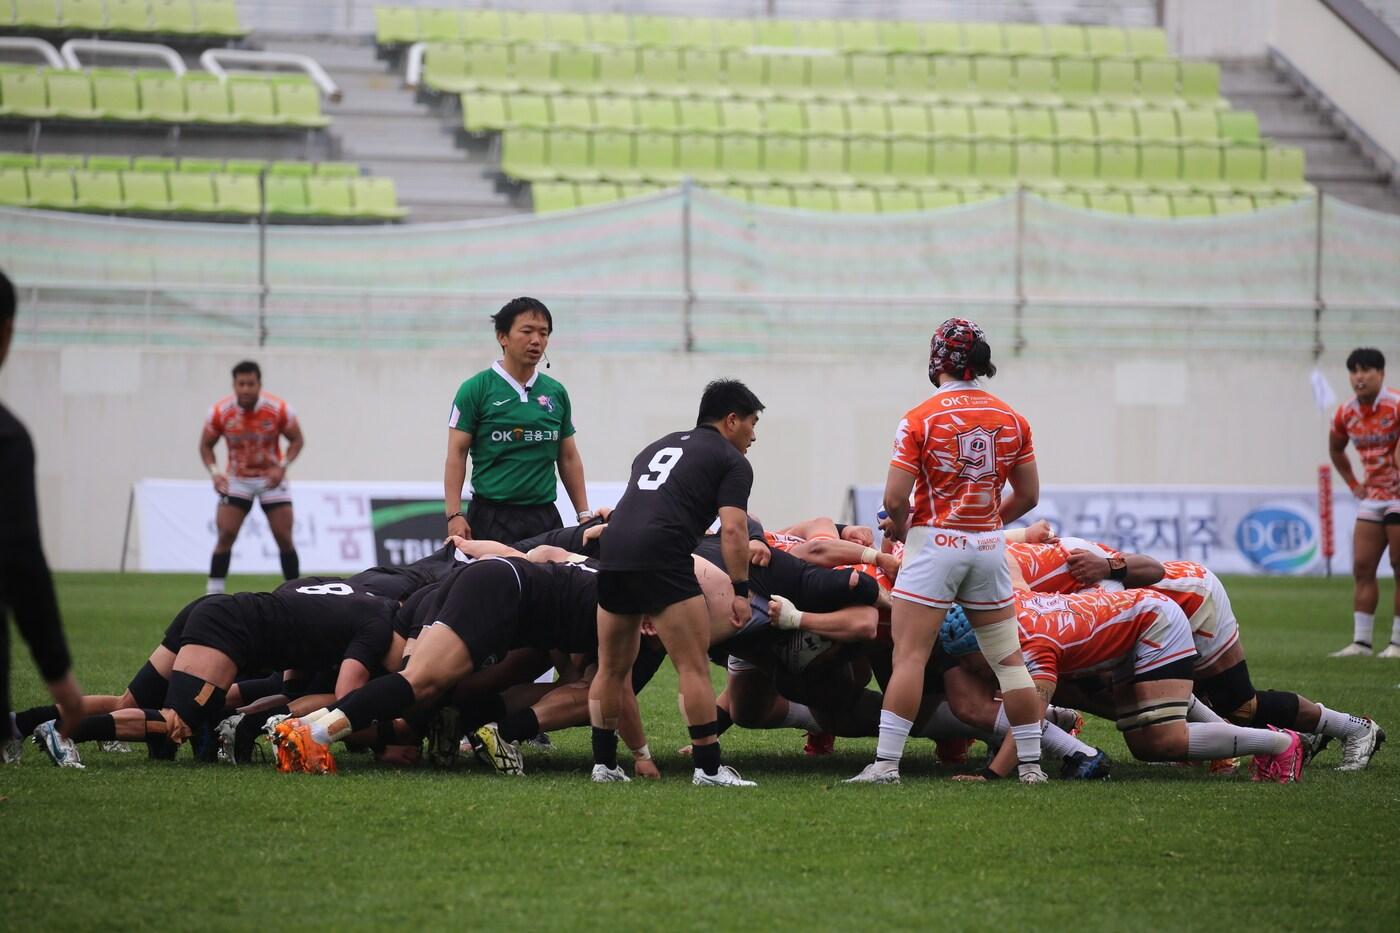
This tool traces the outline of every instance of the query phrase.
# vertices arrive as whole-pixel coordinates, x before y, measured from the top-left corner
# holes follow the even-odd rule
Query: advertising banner
[[[1161,560],[1191,560],[1203,563],[1218,573],[1320,575],[1326,572],[1328,562],[1323,543],[1332,543],[1331,572],[1345,576],[1350,574],[1352,531],[1357,512],[1356,500],[1345,490],[1334,492],[1322,515],[1333,522],[1333,534],[1326,534],[1319,513],[1317,487],[1077,486],[1042,486],[1038,507],[1015,525],[1021,526],[1044,517],[1058,534],[1101,542],[1121,550],[1147,554]],[[855,522],[875,526],[884,487],[857,486],[850,488],[851,509]],[[1387,561],[1381,561],[1380,574],[1391,575]]]
[[[305,573],[351,574],[375,565],[395,566],[410,563],[439,548],[445,529],[440,482],[391,483],[292,481],[291,489],[295,514],[293,537]],[[208,481],[145,479],[135,484],[134,499],[139,570],[161,572],[208,572],[210,554],[216,541],[215,512],[217,497]],[[255,506],[245,520],[232,554],[232,573],[280,573],[278,550],[260,508]],[[590,506],[613,506],[621,495],[624,483],[588,483]],[[574,524],[573,509],[561,485],[557,493],[563,523]]]

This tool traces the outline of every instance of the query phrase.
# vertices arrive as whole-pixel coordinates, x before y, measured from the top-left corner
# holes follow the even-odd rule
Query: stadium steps
[[[1327,194],[1364,207],[1400,215],[1400,195],[1383,172],[1325,116],[1319,113],[1300,89],[1279,73],[1264,58],[1222,62],[1221,92],[1234,108],[1253,110],[1259,118],[1261,134],[1281,144],[1301,147],[1306,153],[1306,179]]]
[[[330,132],[337,138],[337,158],[364,164],[374,175],[392,178],[396,183],[400,205],[410,210],[410,222],[450,221],[521,213],[527,209],[496,190],[493,173],[496,165],[485,153],[463,153],[454,142],[455,129],[427,104],[419,103],[403,87],[401,74],[387,73],[370,44],[347,40],[299,38],[269,38],[262,43],[265,49],[311,55],[324,66],[344,92],[342,102],[325,104],[324,111],[333,121]]]

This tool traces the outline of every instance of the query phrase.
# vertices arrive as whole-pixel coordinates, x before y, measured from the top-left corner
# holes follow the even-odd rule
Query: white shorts
[[[955,602],[972,611],[987,611],[1009,607],[1012,603],[1012,583],[1005,557],[1005,536],[1002,530],[971,532],[924,526],[910,528],[906,539],[903,564],[891,596],[934,608],[949,609]]]
[[[1382,523],[1388,519],[1392,522],[1400,521],[1400,499],[1364,499],[1358,501],[1357,521],[1362,521]]]
[[[288,483],[285,478],[280,484],[274,487],[268,487],[266,479],[262,477],[241,477],[229,475],[227,479],[228,483],[228,493],[220,499],[220,503],[250,509],[254,500],[260,501],[265,510],[270,505],[290,504],[292,500]]]
[[[1239,627],[1227,594],[1219,578],[1212,572],[1207,571],[1206,579],[1209,593],[1202,604],[1189,620],[1198,657],[1195,666],[1198,671],[1212,664],[1227,650],[1239,641]]]
[[[1155,610],[1158,618],[1139,636],[1132,653],[1124,658],[1113,673],[1115,682],[1131,681],[1143,674],[1196,654],[1190,623],[1178,605],[1169,598],[1163,596],[1158,599],[1138,603],[1138,611]]]

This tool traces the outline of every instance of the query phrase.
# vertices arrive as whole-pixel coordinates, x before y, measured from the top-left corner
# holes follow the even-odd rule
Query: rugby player
[[[615,507],[603,536],[598,587],[598,670],[589,691],[594,757],[593,781],[627,781],[616,760],[618,720],[632,693],[628,679],[637,656],[643,614],[649,616],[679,676],[682,709],[694,748],[694,785],[753,786],[732,768],[721,764],[715,696],[709,677],[706,649],[709,641],[704,599],[690,553],[718,513],[724,563],[734,591],[730,619],[737,630],[750,620],[748,500],[754,474],[745,454],[755,440],[755,427],[764,406],[746,386],[735,380],[716,380],[705,387],[695,427],[667,435],[647,446],[634,460],[627,489]]]
[[[1043,783],[1040,742],[1042,714],[1017,641],[1011,583],[1004,556],[1004,524],[1028,512],[1038,502],[1039,482],[1030,428],[1026,420],[976,382],[976,377],[996,375],[983,331],[973,322],[955,318],[942,322],[931,339],[928,378],[936,387],[934,395],[905,415],[898,428],[884,495],[886,536],[907,543],[899,581],[892,593],[893,668],[885,695],[875,760],[851,781],[859,783],[899,783],[899,762],[922,696],[924,673],[943,619],[955,601],[962,602],[1001,687],[1019,758],[1019,777],[1024,783]],[[1012,495],[1002,502],[1001,489],[1010,482]],[[911,492],[916,496],[912,516],[908,505]]]
[[[1329,656],[1336,657],[1370,656],[1379,593],[1375,569],[1388,547],[1396,584],[1389,645],[1379,655],[1386,658],[1400,658],[1400,392],[1385,386],[1385,359],[1379,349],[1359,348],[1349,354],[1346,363],[1355,398],[1339,407],[1332,421],[1328,440],[1331,462],[1350,491],[1359,501],[1353,537],[1354,625],[1352,642]],[[1356,447],[1365,476],[1358,482],[1346,451],[1348,442]]]
[[[299,577],[299,561],[293,539],[293,508],[285,473],[303,449],[304,440],[300,424],[290,405],[281,399],[261,392],[261,372],[257,363],[245,360],[232,369],[234,393],[213,404],[203,427],[199,451],[220,500],[216,512],[217,541],[213,552],[206,592],[223,594],[231,560],[231,551],[255,499],[259,501],[279,551],[283,578],[289,580]],[[227,446],[227,469],[219,471],[214,448],[221,436]],[[281,436],[289,441],[284,455],[280,448]]]

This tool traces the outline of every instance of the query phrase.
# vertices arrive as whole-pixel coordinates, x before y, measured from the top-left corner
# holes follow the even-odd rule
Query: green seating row
[[[802,187],[775,185],[720,185],[710,190],[743,202],[766,206],[849,213],[883,213],[936,210],[972,203],[1004,195],[1005,191],[974,188],[940,187],[917,188],[903,187],[878,189]],[[1292,202],[1295,198],[1281,195],[1197,194],[1158,194],[1138,192],[1047,190],[1029,189],[1037,194],[1062,204],[1104,212],[1155,218],[1217,216],[1250,212]],[[600,205],[619,200],[656,194],[669,189],[665,186],[643,183],[618,184],[609,182],[539,182],[531,186],[535,212],[542,213]]]
[[[1145,102],[1191,107],[1226,106],[1220,97],[1220,67],[1215,62],[1168,59],[1143,60],[1001,55],[843,53],[795,54],[779,51],[648,48],[624,49],[482,42],[468,45],[431,45],[425,55],[423,81],[429,88],[450,94],[468,91],[603,92],[615,94],[773,98],[899,100],[903,99],[1058,104],[1070,101],[1096,101],[1119,106],[1137,106]]]
[[[1063,142],[957,138],[897,139],[736,134],[511,129],[502,134],[502,174],[529,182],[550,180],[673,183],[687,176],[702,184],[787,184],[835,187],[902,187],[974,182],[982,187],[1009,188],[1016,186],[1141,189],[1160,192],[1255,193],[1303,194],[1312,190],[1304,180],[1302,150],[1244,143],[1231,145],[1161,142]]]
[[[0,118],[47,119],[233,125],[264,127],[320,128],[331,122],[321,114],[319,88],[303,75],[231,76],[224,80],[204,72],[189,72],[180,77],[169,71],[94,69],[90,71],[49,70],[32,67],[10,66],[0,69]]]
[[[262,209],[257,175],[216,172],[99,169],[84,168],[0,166],[0,205],[100,212],[257,216]],[[393,180],[379,177],[349,177],[320,174],[307,176],[270,174],[264,179],[268,213],[278,217],[365,219],[387,220],[404,217],[406,212],[398,207]]]
[[[491,133],[512,127],[641,129],[877,136],[994,136],[1031,139],[1161,139],[1253,141],[1259,139],[1258,120],[1253,112],[1212,109],[1148,109],[967,106],[909,102],[905,103],[688,98],[599,95],[475,92],[461,95],[462,127],[471,134]]]
[[[543,13],[403,7],[376,7],[376,42],[385,47],[427,41],[482,40],[524,42],[552,41],[620,46],[683,47],[738,49],[756,46],[867,50],[962,51],[1038,55],[1047,54],[1088,55],[1099,57],[1160,57],[1168,54],[1165,32],[1154,28],[1128,29],[1092,26],[899,21],[669,17],[647,15]]]
[[[225,173],[256,176],[265,172],[271,175],[358,177],[362,172],[357,163],[325,161],[313,162],[284,160],[272,161],[253,159],[225,159],[201,157],[170,158],[164,157],[117,155],[49,154],[38,155],[29,153],[0,152],[0,168],[25,168],[88,169],[106,171],[145,171],[203,173]]]
[[[239,38],[248,33],[241,25],[234,0],[0,0],[0,28],[34,31],[141,34],[200,37]]]

